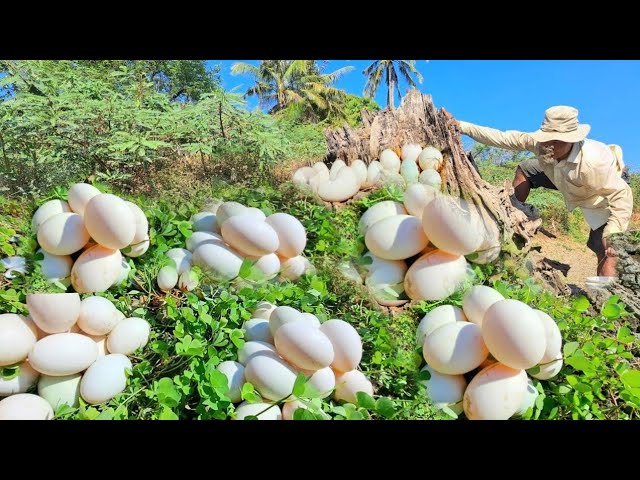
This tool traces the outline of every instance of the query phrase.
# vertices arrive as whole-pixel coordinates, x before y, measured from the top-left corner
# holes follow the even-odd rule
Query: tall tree
[[[383,76],[387,89],[387,106],[394,110],[394,96],[397,91],[399,98],[402,97],[399,86],[398,76],[398,72],[413,89],[416,85],[412,75],[415,75],[420,84],[424,79],[415,66],[415,60],[377,60],[368,67],[362,72],[367,78],[364,93],[366,97],[374,97],[381,83]]]

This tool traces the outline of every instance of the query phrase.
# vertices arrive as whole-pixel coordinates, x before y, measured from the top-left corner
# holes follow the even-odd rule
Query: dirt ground
[[[595,254],[587,247],[585,243],[581,243],[570,237],[565,235],[553,236],[544,232],[539,232],[533,242],[533,246],[541,246],[541,254],[550,259],[568,265],[567,283],[582,288],[585,286],[585,278],[596,275],[597,260]]]

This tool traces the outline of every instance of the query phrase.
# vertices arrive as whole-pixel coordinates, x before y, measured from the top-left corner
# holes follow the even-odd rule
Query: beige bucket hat
[[[545,116],[540,129],[529,134],[536,142],[545,142],[555,140],[571,143],[575,143],[584,139],[590,131],[591,126],[587,124],[580,124],[578,121],[578,109],[568,106],[555,106],[548,108],[545,112]]]

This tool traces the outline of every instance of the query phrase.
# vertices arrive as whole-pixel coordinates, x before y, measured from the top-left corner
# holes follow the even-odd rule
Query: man
[[[454,120],[450,113],[443,109],[446,117],[458,124],[461,132],[481,143],[503,149],[534,152],[537,157],[521,162],[517,168],[513,183],[516,198],[522,202],[526,201],[531,188],[547,188],[561,191],[569,211],[580,207],[591,230],[587,245],[596,255],[598,260],[597,275],[616,277],[616,252],[610,246],[608,240],[611,234],[627,231],[633,207],[632,190],[622,177],[624,167],[621,150],[618,146],[611,146],[586,138],[591,126],[578,123],[578,110],[568,106],[555,106],[546,110],[544,119],[539,131],[528,133],[511,130],[503,132],[492,128],[478,126],[467,122]]]

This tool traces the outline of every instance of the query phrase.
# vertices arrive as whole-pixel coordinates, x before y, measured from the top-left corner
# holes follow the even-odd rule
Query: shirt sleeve
[[[607,196],[610,212],[610,216],[602,235],[606,237],[616,233],[624,233],[627,229],[629,225],[633,210],[633,195],[630,186],[620,177],[621,188],[616,190]]]
[[[525,150],[537,153],[538,146],[531,136],[524,132],[513,130],[509,130],[504,132],[496,129],[475,125],[468,122],[459,121],[460,129],[462,133],[469,136],[478,142],[498,148],[510,150],[521,151]]]

